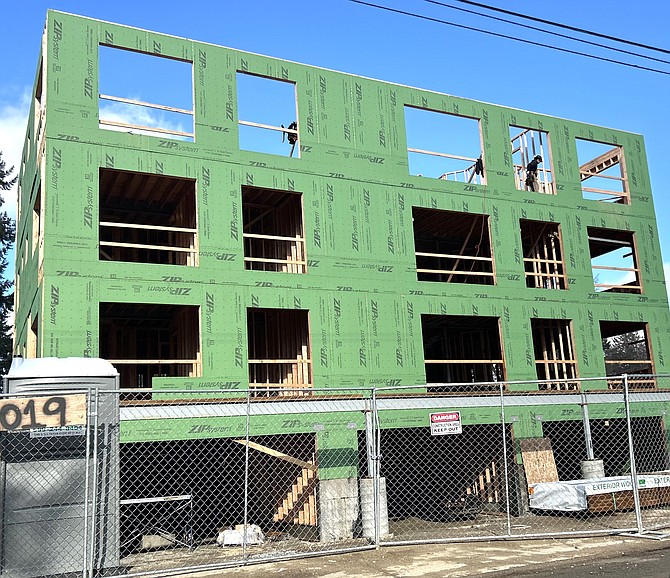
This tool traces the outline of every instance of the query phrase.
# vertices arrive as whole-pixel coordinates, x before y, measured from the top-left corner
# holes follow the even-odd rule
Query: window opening
[[[175,265],[198,266],[198,246],[196,212],[196,180],[146,173],[141,173],[101,168],[99,181],[100,201],[100,243],[99,256],[100,260],[135,262]]]
[[[99,126],[104,129],[154,136],[166,136],[179,140],[194,142],[193,79],[193,67],[191,62],[158,55],[134,51],[117,47],[99,45]]]
[[[505,374],[499,317],[434,315],[421,315],[426,378],[427,384],[439,384],[439,386],[431,387],[431,391],[466,392],[471,391],[499,391],[499,387],[492,382],[504,381]]]
[[[44,102],[43,66],[44,62],[41,58],[39,65],[39,67],[34,96],[34,140],[37,147],[37,158],[41,158],[41,143],[44,132],[45,111]]]
[[[286,156],[300,156],[298,117],[295,82],[274,79],[238,72],[237,77],[237,88],[239,143],[240,149]]]
[[[244,254],[245,269],[250,270],[295,273],[306,273],[307,266],[302,213],[302,193],[297,193],[243,186],[242,191]]]
[[[28,336],[27,353],[27,357],[32,359],[37,357],[38,349],[39,324],[38,320],[38,316],[35,316],[30,326]]]
[[[539,383],[539,389],[554,391],[579,390],[579,381],[551,381],[555,380],[572,380],[578,377],[570,320],[544,319],[531,319],[531,328],[533,341],[537,378],[545,383]]]
[[[201,375],[201,357],[199,311],[198,306],[161,305],[146,303],[104,303],[100,304],[100,356],[110,361],[119,372],[121,388],[142,389],[152,388],[152,377],[196,377]]]
[[[567,289],[567,282],[563,257],[560,224],[548,222],[525,220],[521,220],[520,225],[525,275],[527,287],[551,289]]]
[[[37,190],[37,196],[33,206],[32,217],[32,253],[33,255],[39,246],[40,248],[42,241],[42,233],[41,226],[42,228],[41,209],[41,183]]]
[[[577,138],[576,140],[580,177],[584,199],[621,204],[630,204],[630,198],[623,147],[615,145],[586,140]]]
[[[546,194],[555,194],[553,183],[553,176],[548,132],[520,127],[510,126],[510,135],[515,182],[517,190],[526,190]]]
[[[489,225],[489,216],[485,215],[412,207],[417,277],[419,281],[429,281],[494,285],[495,279]]]
[[[607,377],[628,374],[628,381],[630,389],[656,389],[656,381],[649,376],[655,374],[649,345],[648,324],[637,322],[600,321],[600,327],[606,372]],[[609,389],[622,389],[621,380],[608,381]]]
[[[249,383],[254,395],[262,397],[308,395],[306,388],[313,388],[311,350],[309,328],[309,312],[305,310],[247,308]]]
[[[423,176],[467,183],[486,184],[482,149],[481,133],[478,119],[412,107],[405,105],[405,119],[408,150],[409,171],[411,175]]]
[[[634,233],[626,231],[588,227],[587,231],[595,291],[600,292],[627,293],[642,293],[641,279],[635,247]]]

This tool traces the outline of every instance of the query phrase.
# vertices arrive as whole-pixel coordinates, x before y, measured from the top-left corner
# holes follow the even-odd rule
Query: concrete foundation
[[[363,536],[371,540],[375,540],[375,510],[374,495],[375,489],[374,480],[370,478],[365,478],[360,480],[360,494],[361,510],[362,528]],[[379,480],[379,495],[378,499],[379,519],[379,538],[383,537],[389,534],[389,530],[387,504],[386,479],[382,476]]]
[[[359,514],[358,480],[354,478],[342,478],[344,479],[323,480],[319,481],[319,516],[320,538],[321,542],[328,542],[353,538],[355,529]]]

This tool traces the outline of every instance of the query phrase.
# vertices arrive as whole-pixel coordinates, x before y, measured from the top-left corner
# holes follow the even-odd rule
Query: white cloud
[[[0,150],[3,154],[3,159],[6,163],[6,168],[14,166],[15,170],[13,174],[18,174],[20,167],[28,115],[30,109],[31,89],[26,87],[15,101],[0,101],[0,125],[2,129],[0,133]],[[16,218],[17,212],[17,188],[15,185],[10,191],[2,192],[5,203],[3,207],[12,218]]]
[[[184,115],[177,113],[166,113],[163,111],[136,105],[130,105],[116,102],[111,104],[107,103],[100,106],[99,115],[100,120],[124,123],[147,127],[153,127],[182,132],[192,132],[192,127],[185,127],[176,117],[184,118]],[[122,132],[130,132],[134,134],[144,134],[152,136],[161,136],[161,133],[153,131],[149,129],[144,129],[109,126],[105,126],[106,129]],[[175,136],[169,135],[168,138],[180,138]]]

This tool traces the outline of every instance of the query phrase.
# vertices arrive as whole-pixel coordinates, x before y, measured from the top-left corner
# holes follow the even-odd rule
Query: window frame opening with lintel
[[[635,233],[631,231],[611,229],[596,227],[588,227],[587,231],[595,291],[605,293],[624,293],[641,294],[643,290],[641,275],[636,245]],[[611,275],[624,275],[622,282],[608,276]],[[602,271],[606,277],[601,281],[600,276]],[[627,282],[626,276],[635,278]]]
[[[631,200],[623,146],[577,137],[576,142],[577,155],[579,167],[579,177],[582,184],[582,194],[584,199],[617,204],[631,205]]]
[[[144,390],[152,388],[153,377],[199,377],[202,373],[202,363],[200,325],[200,307],[195,305],[111,302],[99,302],[100,357],[110,360],[120,374],[120,388],[138,390],[128,394],[125,398],[142,398],[148,395]]]
[[[32,209],[32,244],[31,253],[34,257],[36,250],[41,255],[43,251],[43,225],[42,190],[41,181],[37,186],[36,197]]]
[[[433,178],[470,184],[486,185],[485,163],[483,155],[484,150],[480,119],[472,117],[405,104],[404,111],[409,171],[410,175]]]
[[[538,288],[564,290],[568,289],[560,224],[552,222],[537,221],[525,219],[520,219],[520,228],[526,285],[530,288]]]
[[[45,133],[46,110],[45,101],[45,85],[44,81],[45,73],[45,66],[44,58],[41,58],[38,67],[38,72],[34,95],[34,119],[33,136],[36,149],[36,157],[38,161],[42,158]],[[28,140],[30,140],[30,134],[28,134]]]
[[[259,308],[247,307],[247,316],[249,388],[253,397],[311,396],[310,389],[314,388],[311,349],[309,310],[298,309]]]
[[[525,190],[545,194],[556,194],[555,186],[553,180],[553,167],[549,136],[548,132],[510,124],[510,139],[514,177],[517,190]],[[540,159],[536,164],[536,169],[534,172],[531,165],[539,155]]]
[[[506,378],[503,343],[499,317],[422,314],[421,319],[426,382],[430,392],[500,392],[500,386],[495,382],[504,382]]]
[[[418,207],[414,206],[412,212],[417,277],[419,281],[495,285],[495,268],[492,250],[490,227],[490,219],[488,215]]]
[[[302,193],[242,185],[242,196],[244,264],[246,270],[278,272],[301,274],[307,273],[307,264],[303,217],[303,200]]]
[[[189,60],[103,43],[99,43],[98,49],[99,91],[98,95],[99,125],[101,129],[193,142],[195,137],[193,63]],[[129,84],[132,78],[136,84]],[[132,69],[134,74],[127,74]]]
[[[655,374],[654,365],[650,344],[650,337],[648,323],[644,322],[612,321],[601,320],[599,322],[606,373],[608,377],[620,376],[624,374],[628,374],[628,385],[631,390],[653,390],[657,388],[657,381],[651,376]],[[608,380],[609,389],[621,390],[623,386],[621,378],[614,380]]]
[[[580,390],[579,376],[572,328],[572,320],[543,318],[531,318],[530,323],[535,360],[537,379],[542,382],[537,385],[540,391],[576,391]]]
[[[104,261],[117,261],[185,266],[198,266],[198,238],[196,196],[196,180],[188,178],[105,168],[100,167],[99,175],[99,260]]]
[[[239,146],[242,150],[300,158],[300,138],[298,118],[297,86],[294,81],[275,78],[238,70],[236,74],[238,130]]]

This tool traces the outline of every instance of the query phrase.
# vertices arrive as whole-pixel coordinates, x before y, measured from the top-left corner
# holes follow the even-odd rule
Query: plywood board
[[[551,445],[551,440],[548,438],[529,438],[520,440],[520,444],[524,468],[528,485],[543,482],[555,482],[559,481],[558,474]]]

